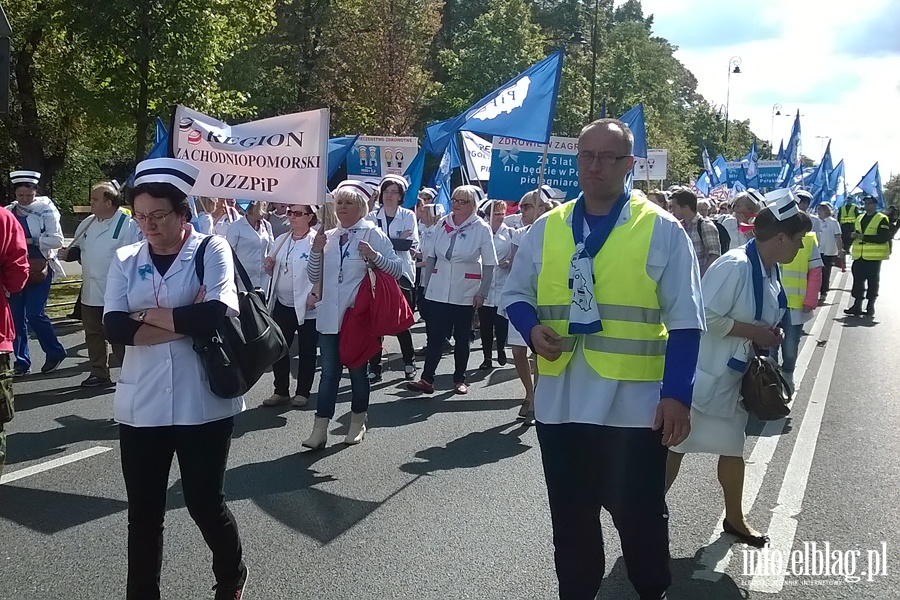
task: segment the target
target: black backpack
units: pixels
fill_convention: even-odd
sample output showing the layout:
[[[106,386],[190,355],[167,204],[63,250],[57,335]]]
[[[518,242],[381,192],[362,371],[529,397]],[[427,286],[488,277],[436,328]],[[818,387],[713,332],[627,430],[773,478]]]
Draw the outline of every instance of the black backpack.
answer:
[[[716,227],[718,233],[720,244],[720,251],[722,255],[729,251],[731,239],[727,230],[718,220],[707,218],[703,219],[710,222]]]
[[[207,337],[193,339],[193,347],[199,356],[207,374],[211,391],[217,396],[227,399],[235,398],[248,392],[272,364],[286,355],[288,348],[282,332],[268,312],[262,289],[254,289],[247,273],[232,249],[235,271],[235,282],[238,287],[239,313],[238,317],[226,317],[213,334]],[[204,278],[204,258],[206,249],[213,236],[207,236],[200,244],[195,255],[195,270],[202,286]],[[240,291],[239,281],[243,282],[245,291]]]

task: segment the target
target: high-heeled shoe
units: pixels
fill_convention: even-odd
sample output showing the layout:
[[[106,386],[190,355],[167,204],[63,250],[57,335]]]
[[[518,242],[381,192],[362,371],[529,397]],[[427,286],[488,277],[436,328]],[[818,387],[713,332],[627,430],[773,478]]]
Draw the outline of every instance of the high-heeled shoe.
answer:
[[[766,534],[761,534],[757,536],[746,534],[739,531],[735,528],[724,518],[722,525],[724,532],[736,537],[742,542],[753,547],[762,548],[766,546],[769,542],[769,538]]]

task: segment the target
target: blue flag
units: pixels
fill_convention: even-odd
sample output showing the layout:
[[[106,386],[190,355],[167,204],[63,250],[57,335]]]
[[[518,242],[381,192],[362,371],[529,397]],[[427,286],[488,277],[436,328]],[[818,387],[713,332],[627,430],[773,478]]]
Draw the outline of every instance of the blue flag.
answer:
[[[815,207],[820,203],[829,199],[831,195],[829,185],[829,177],[833,169],[832,159],[830,149],[831,141],[829,141],[822,159],[818,166],[810,183],[813,200],[811,207]]]
[[[168,132],[163,121],[160,117],[157,117],[156,124],[156,129],[155,142],[159,142],[160,140],[168,138]]]
[[[830,200],[835,210],[841,207],[846,201],[846,195],[845,169],[843,160],[841,160],[832,171],[828,178],[828,184],[830,192]]]
[[[700,176],[697,181],[695,185],[703,194],[704,196],[708,196],[712,186],[711,183],[711,178],[708,172],[704,171]]]
[[[783,139],[780,143],[780,144],[776,158],[776,160],[783,161],[784,159],[785,153],[784,148],[784,144]]]
[[[644,114],[643,104],[641,102],[623,115],[619,120],[625,123],[633,133],[634,137],[634,157],[640,157],[647,158],[647,139]]]
[[[602,103],[599,118],[602,119],[606,118],[607,112],[607,100],[604,96]],[[590,108],[593,110],[593,107]]]
[[[703,168],[708,177],[713,171],[712,165],[709,156],[708,150],[704,143],[702,146],[701,158]]]
[[[864,177],[860,181],[851,193],[863,193],[871,196],[877,199],[878,203],[878,210],[881,211],[885,209],[885,203],[882,188],[882,182],[877,161]]]
[[[161,158],[169,156],[169,134],[161,120],[158,117],[156,124],[156,139],[154,145],[144,159]],[[128,177],[125,185],[132,188],[134,184],[134,170]]]
[[[744,183],[750,188],[759,189],[758,168],[759,156],[756,141],[754,140],[749,153],[741,159],[743,169]]]
[[[454,169],[459,168],[461,164],[458,148],[457,136],[453,135],[450,139],[449,143],[445,151],[434,179],[435,188],[438,193],[434,203],[442,205],[445,210],[445,214],[449,214],[451,210],[451,196],[452,192],[451,175]]]
[[[801,140],[800,114],[798,109],[792,129],[788,145],[784,152],[784,159],[785,163],[778,180],[777,187],[784,188],[789,187],[792,183],[796,170],[802,175],[803,171],[801,160],[802,155]]]
[[[460,131],[468,131],[485,135],[507,136],[526,141],[543,144],[549,143],[555,113],[564,53],[562,48],[529,68],[483,98],[456,118],[433,124],[426,128],[425,150],[435,155],[442,155],[456,133]]]
[[[329,180],[344,162],[358,138],[358,134],[354,136],[346,136],[328,139],[328,151],[327,164],[328,170],[327,177]]]
[[[713,187],[714,187],[727,182],[727,161],[721,153],[712,164],[712,171],[710,175]]]
[[[422,186],[422,182],[424,171],[425,157],[426,153],[424,149],[420,149],[408,167],[404,175],[409,183],[408,189],[404,199],[403,206],[409,209],[414,209],[417,203],[419,190]]]

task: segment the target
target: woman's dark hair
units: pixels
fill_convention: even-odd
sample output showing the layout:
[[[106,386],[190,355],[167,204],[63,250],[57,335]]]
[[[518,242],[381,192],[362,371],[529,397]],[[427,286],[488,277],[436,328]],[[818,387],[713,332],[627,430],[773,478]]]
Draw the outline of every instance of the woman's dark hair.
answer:
[[[168,183],[145,183],[129,189],[128,196],[128,203],[132,210],[134,209],[134,201],[136,197],[142,194],[147,194],[155,198],[166,199],[170,204],[172,209],[177,215],[186,217],[189,222],[193,217],[188,197],[175,186]]]
[[[38,186],[35,184],[27,182],[21,182],[13,185],[13,191],[14,191],[21,187],[25,187],[34,190],[36,193],[38,190]]]
[[[316,208],[315,207],[311,206],[306,207],[311,211],[311,217],[309,223],[309,227],[311,228],[318,224],[318,220],[317,211],[312,209]]]
[[[406,194],[402,187],[397,181],[387,180],[382,183],[378,190],[380,195],[382,195],[388,190],[391,185],[396,186],[401,198],[400,204],[402,207],[403,201],[403,196]]]
[[[812,230],[812,223],[810,218],[805,212],[801,212],[782,221],[777,219],[771,209],[767,207],[758,213],[754,221],[754,234],[757,240],[761,242],[767,241],[782,233],[792,237],[799,233],[806,234]]]

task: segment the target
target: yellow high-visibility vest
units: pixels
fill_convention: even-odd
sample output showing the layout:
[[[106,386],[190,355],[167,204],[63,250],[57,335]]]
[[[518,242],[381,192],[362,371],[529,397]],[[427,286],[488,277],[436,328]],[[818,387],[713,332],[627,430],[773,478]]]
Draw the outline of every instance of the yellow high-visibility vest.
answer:
[[[859,214],[859,211],[857,206],[851,203],[845,203],[839,210],[839,222],[842,224],[854,224],[856,221]]]
[[[864,233],[862,230],[862,221],[865,216],[865,214],[859,216],[855,223],[855,230],[859,237],[853,241],[852,249],[851,253],[854,260],[859,259],[878,261],[888,260],[891,253],[890,242],[881,243],[867,242],[862,239],[864,236],[877,235],[880,224],[885,221],[889,222],[888,217],[884,213],[877,212],[871,219],[867,225]]]
[[[648,201],[633,196],[630,200],[630,220],[615,227],[594,260],[594,293],[602,324],[602,332],[577,337],[568,333],[569,317],[572,295],[568,280],[575,245],[571,227],[568,221],[576,203],[567,203],[548,213],[543,242],[542,265],[537,284],[537,312],[541,323],[550,327],[563,338],[563,354],[553,362],[539,356],[537,360],[538,372],[542,375],[558,376],[563,373],[574,353],[578,339],[587,362],[596,373],[605,378],[626,381],[661,381],[663,374],[668,333],[662,322],[656,282],[647,275],[647,260],[657,215],[656,211]]]
[[[816,233],[810,232],[803,237],[803,245],[792,262],[782,266],[782,283],[788,302],[788,309],[802,309],[807,289],[807,279],[813,247],[817,244]]]

